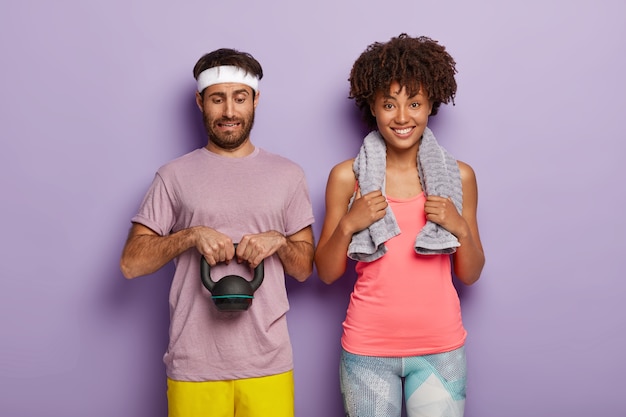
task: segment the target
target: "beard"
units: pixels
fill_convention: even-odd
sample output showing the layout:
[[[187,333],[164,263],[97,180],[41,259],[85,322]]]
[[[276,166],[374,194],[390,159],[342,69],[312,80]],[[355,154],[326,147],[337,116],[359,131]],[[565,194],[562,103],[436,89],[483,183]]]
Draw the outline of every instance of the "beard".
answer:
[[[248,117],[242,118],[223,118],[212,120],[205,114],[203,112],[203,120],[209,140],[218,147],[225,150],[231,150],[236,149],[242,145],[249,137],[252,128],[254,123],[254,111]],[[241,127],[240,133],[226,133],[222,132],[217,128],[219,124],[227,124],[230,123],[239,123]]]

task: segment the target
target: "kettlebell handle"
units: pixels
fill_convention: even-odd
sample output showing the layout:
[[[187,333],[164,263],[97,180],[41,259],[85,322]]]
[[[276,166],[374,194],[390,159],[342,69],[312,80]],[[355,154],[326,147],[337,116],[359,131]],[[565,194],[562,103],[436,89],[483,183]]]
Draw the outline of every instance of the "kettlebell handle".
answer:
[[[201,279],[204,286],[205,286],[211,293],[217,282],[213,281],[210,275],[211,267],[202,254],[201,259]],[[260,264],[254,269],[254,273],[253,278],[249,283],[251,288],[253,292],[257,290],[260,286],[263,281],[264,277],[264,260],[262,260]],[[234,243],[235,250],[239,243]]]

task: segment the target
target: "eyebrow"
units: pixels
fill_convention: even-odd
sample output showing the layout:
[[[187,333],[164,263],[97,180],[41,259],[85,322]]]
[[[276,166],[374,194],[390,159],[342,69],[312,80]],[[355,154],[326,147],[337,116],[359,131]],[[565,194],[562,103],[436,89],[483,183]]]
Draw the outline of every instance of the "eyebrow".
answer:
[[[241,89],[235,90],[233,93],[233,95],[237,95],[242,94],[250,95],[250,93],[247,89],[243,88]],[[216,96],[218,96],[224,98],[226,97],[226,93],[219,91],[217,91],[210,94],[209,93],[209,97]]]
[[[388,93],[384,93],[386,94],[383,94],[383,98],[386,99],[397,100],[396,96],[392,95]],[[420,94],[418,91],[418,94],[408,97],[409,100],[411,100],[419,98]],[[422,93],[422,98],[424,98],[424,96]]]

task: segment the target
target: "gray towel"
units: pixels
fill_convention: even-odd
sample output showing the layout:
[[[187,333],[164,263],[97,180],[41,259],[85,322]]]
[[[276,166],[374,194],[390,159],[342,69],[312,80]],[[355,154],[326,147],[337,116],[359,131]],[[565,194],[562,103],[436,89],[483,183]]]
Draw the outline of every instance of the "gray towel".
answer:
[[[444,148],[440,146],[429,128],[425,128],[419,149],[417,162],[420,181],[425,195],[437,195],[451,198],[458,211],[462,211],[462,188],[459,169],[456,161]],[[381,189],[385,194],[386,146],[384,140],[376,130],[367,135],[352,166],[362,194]],[[359,261],[372,262],[388,252],[384,242],[401,233],[390,206],[385,216],[365,229],[354,234],[348,249],[348,256],[352,259]],[[428,221],[415,239],[415,251],[420,254],[453,254],[460,244],[454,235],[435,223]],[[357,193],[350,200],[351,205]]]
[[[377,131],[372,131],[365,137],[359,153],[354,162],[353,168],[362,195],[381,189],[384,195],[386,170],[386,146],[384,141]],[[348,256],[352,259],[359,261],[371,262],[382,256],[388,251],[384,243],[391,238],[399,234],[400,230],[391,208],[388,206],[384,217],[368,227],[354,234],[348,248]],[[356,191],[349,202],[350,207],[356,196]]]

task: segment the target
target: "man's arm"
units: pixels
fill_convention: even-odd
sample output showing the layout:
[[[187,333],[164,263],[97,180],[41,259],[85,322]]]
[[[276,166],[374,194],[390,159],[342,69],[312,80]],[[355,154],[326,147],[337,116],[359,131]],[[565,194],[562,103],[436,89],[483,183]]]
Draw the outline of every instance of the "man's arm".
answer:
[[[311,225],[292,235],[287,237],[287,244],[280,248],[277,253],[282,263],[286,273],[300,282],[304,282],[313,272],[314,244],[314,237]]]
[[[243,236],[236,250],[236,254],[239,261],[245,260],[249,263],[251,268],[255,268],[264,259],[276,253],[280,260],[286,273],[302,283],[311,275],[313,270],[314,240],[312,226],[308,226],[289,236],[285,236],[276,231],[270,231],[263,233]]]
[[[161,236],[149,228],[141,224],[133,223],[123,250],[120,262],[120,268],[124,276],[129,279],[153,273],[189,248],[196,247],[200,253],[204,255],[208,263],[213,266],[218,263],[232,259],[234,255],[234,249],[232,241],[229,237],[212,229],[202,226],[191,227],[165,236]]]

